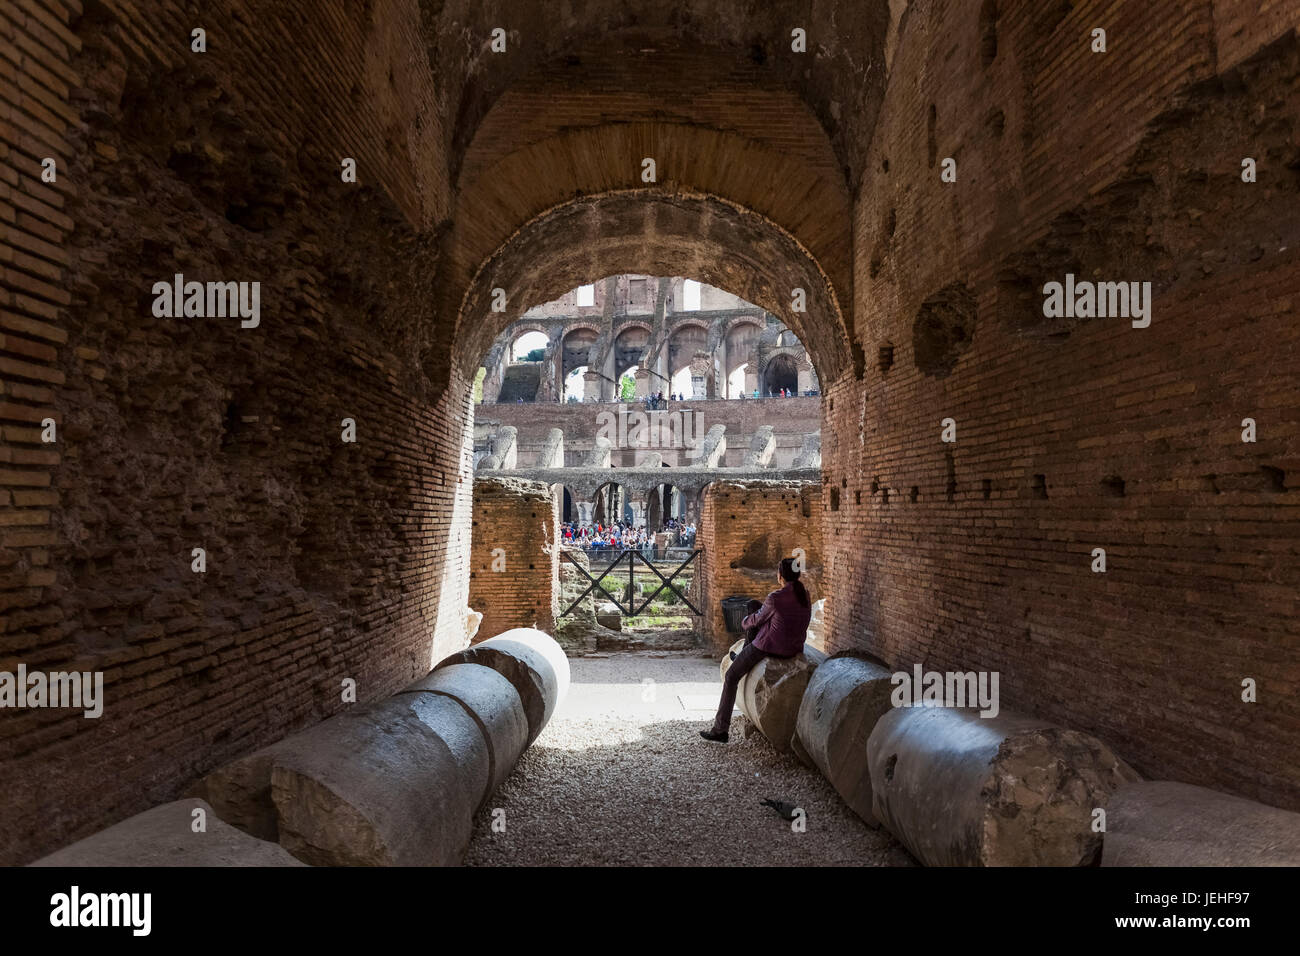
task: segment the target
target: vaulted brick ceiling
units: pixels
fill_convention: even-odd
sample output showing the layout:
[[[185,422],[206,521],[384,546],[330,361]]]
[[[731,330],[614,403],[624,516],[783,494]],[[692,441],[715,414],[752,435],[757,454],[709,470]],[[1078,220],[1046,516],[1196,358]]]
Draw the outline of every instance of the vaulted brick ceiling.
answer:
[[[850,12],[821,2],[779,13],[753,3],[721,2],[688,10],[660,3],[510,3],[423,5],[424,26],[443,103],[454,211],[440,269],[440,314],[457,316],[457,355],[471,366],[504,326],[528,308],[583,282],[627,270],[692,276],[738,294],[780,316],[807,342],[819,367],[833,380],[851,365],[844,310],[852,299],[851,197],[882,91],[889,8],[884,2],[855,4]],[[507,30],[507,53],[493,54],[484,40],[496,26]],[[493,287],[507,290],[508,311],[494,314],[486,306]],[[804,314],[790,310],[792,289],[804,288],[810,302]],[[807,30],[808,53],[790,51],[791,30]],[[655,159],[657,182],[641,182],[642,159]]]

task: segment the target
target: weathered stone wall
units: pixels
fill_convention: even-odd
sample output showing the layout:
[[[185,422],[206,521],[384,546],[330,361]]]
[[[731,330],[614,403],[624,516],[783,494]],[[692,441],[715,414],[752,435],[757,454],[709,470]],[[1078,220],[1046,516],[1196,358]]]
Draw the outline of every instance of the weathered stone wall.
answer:
[[[823,436],[832,649],[862,646],[900,668],[1000,670],[1005,704],[1097,734],[1146,775],[1194,781],[1287,807],[1300,807],[1300,713],[1296,709],[1300,512],[1294,303],[1300,290],[1300,56],[1293,31],[1243,63],[1242,42],[1253,50],[1296,22],[1296,5],[1274,5],[1270,31],[1231,4],[998,4],[996,58],[984,64],[978,4],[913,3],[904,21],[856,215],[855,330],[868,357],[863,382],[846,378],[827,390]],[[1136,329],[1125,318],[1046,324],[1041,287],[1070,273],[1091,280],[1152,280],[1155,294],[1150,328]],[[969,295],[947,295],[970,335],[936,334],[926,304],[955,286]],[[1090,53],[1090,29],[1107,28],[1109,53]],[[939,182],[940,161],[958,157],[958,182]],[[1259,703],[1241,702],[1244,678],[1259,681]],[[1242,158],[1259,162],[1258,183],[1242,183]],[[1242,420],[1258,422],[1258,442],[1242,443]],[[956,443],[940,441],[944,418],[956,420]],[[1093,574],[1091,551],[1106,550],[1107,571]]]
[[[778,449],[772,467],[790,468],[802,447],[806,435],[819,431],[821,421],[819,397],[712,400],[667,403],[670,411],[690,409],[699,415],[686,425],[691,430],[698,429],[700,437],[715,424],[725,424],[728,446],[722,467],[740,467],[753,434],[762,425],[772,425],[777,429]],[[518,429],[519,467],[534,466],[553,426],[564,431],[566,460],[571,466],[584,461],[604,423],[613,422],[616,429],[620,403],[482,405],[475,407],[476,423],[483,432],[508,424]],[[695,463],[682,448],[637,447],[631,425],[628,429],[631,441],[616,446],[613,454],[616,466],[631,467],[651,452],[659,452],[664,461],[688,466]],[[625,402],[629,415],[645,410],[642,403]],[[675,419],[673,436],[682,431]]]
[[[473,480],[473,548],[470,566],[469,605],[484,615],[477,640],[485,640],[513,627],[534,627],[548,632],[554,625],[559,595],[558,503],[545,483],[523,479],[479,476]]]
[[[745,595],[761,601],[778,586],[775,573],[782,557],[793,557],[796,548],[805,550],[805,569],[800,579],[808,589],[812,602],[827,596],[823,591],[823,535],[822,506],[816,481],[718,481],[705,488],[696,545],[704,549],[701,631],[719,654],[737,638],[726,631],[720,600],[733,595]]]
[[[424,368],[419,303],[428,300],[438,257],[418,229],[438,212],[437,164],[415,173],[416,120],[433,106],[412,19],[400,4],[377,3],[368,22],[355,4],[328,4],[290,24],[267,3],[236,16],[231,9],[206,9],[199,22],[178,3],[137,7],[25,2],[0,11],[0,55],[23,68],[0,79],[5,180],[0,197],[4,282],[4,621],[0,668],[103,670],[106,700],[98,721],[73,710],[6,710],[0,723],[0,756],[4,769],[0,862],[19,863],[180,793],[198,774],[341,709],[341,681],[352,677],[361,701],[392,693],[463,643],[471,483],[468,386],[449,370],[437,381]],[[261,281],[261,324],[245,330],[237,318],[155,318],[151,286],[176,274],[202,281]],[[360,183],[340,183],[340,159],[357,157]],[[41,157],[57,159],[58,183],[40,183]],[[207,28],[208,53],[190,53],[192,27]],[[41,443],[39,421],[58,421],[58,442]],[[343,418],[356,420],[356,443],[341,441]],[[191,571],[193,548],[206,550],[206,572]]]

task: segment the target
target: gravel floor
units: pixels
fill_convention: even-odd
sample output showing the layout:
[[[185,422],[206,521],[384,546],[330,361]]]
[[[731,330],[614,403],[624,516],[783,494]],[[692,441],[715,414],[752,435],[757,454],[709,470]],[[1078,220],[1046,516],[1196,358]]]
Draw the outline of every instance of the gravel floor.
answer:
[[[821,775],[776,752],[759,733],[741,740],[738,717],[733,720],[731,743],[724,745],[702,741],[697,732],[709,725],[720,687],[716,662],[705,658],[650,652],[572,659],[573,685],[556,715],[477,819],[466,865],[916,865],[904,849],[884,831],[872,831],[849,811]],[[771,796],[805,809],[807,832],[792,832],[791,825],[759,802]],[[493,809],[504,809],[505,832],[492,832]]]

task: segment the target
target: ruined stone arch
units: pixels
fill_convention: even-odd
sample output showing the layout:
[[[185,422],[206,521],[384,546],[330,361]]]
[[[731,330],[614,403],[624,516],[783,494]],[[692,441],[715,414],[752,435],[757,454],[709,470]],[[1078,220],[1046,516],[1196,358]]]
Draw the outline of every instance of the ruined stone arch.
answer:
[[[641,367],[654,358],[650,353],[654,335],[651,325],[641,320],[629,320],[614,327],[611,345],[614,355],[613,378],[618,379],[631,367],[636,366]],[[637,333],[644,333],[644,340],[637,345],[619,345],[630,332],[630,339],[638,339]],[[637,353],[634,361],[631,354],[632,350]]]
[[[511,328],[507,352],[509,360],[513,361],[515,346],[519,339],[531,333],[538,333],[546,337],[548,350],[553,339],[551,329],[539,323],[525,321],[524,323]]]
[[[561,339],[576,331],[589,331],[598,337],[601,333],[601,328],[596,324],[586,321],[575,321],[564,324],[560,334]]]
[[[769,354],[763,363],[760,372],[762,394],[766,396],[775,393],[781,388],[786,388],[798,393],[799,389],[799,358],[791,349],[783,349],[773,354]]]
[[[633,272],[661,275],[690,275],[760,306],[799,333],[824,379],[833,381],[853,368],[853,358],[838,292],[814,256],[783,228],[752,210],[713,195],[666,195],[659,191],[634,189],[583,197],[563,203],[522,226],[478,268],[458,307],[456,356],[484,349],[502,328],[532,305],[550,301],[594,277]],[[492,313],[488,307],[492,289],[505,283],[513,290],[505,313]],[[809,292],[807,313],[789,311],[788,289],[797,286]],[[708,323],[687,318],[671,324],[672,333],[686,322]]]
[[[720,397],[732,398],[739,394],[747,396],[757,385],[757,371],[761,354],[761,339],[767,323],[764,319],[753,316],[740,316],[725,325],[719,343],[723,356],[720,371],[722,380],[719,384]],[[752,328],[752,335],[744,334]]]
[[[629,489],[619,481],[609,480],[600,484],[592,494],[592,521],[606,525],[625,520],[632,502]]]

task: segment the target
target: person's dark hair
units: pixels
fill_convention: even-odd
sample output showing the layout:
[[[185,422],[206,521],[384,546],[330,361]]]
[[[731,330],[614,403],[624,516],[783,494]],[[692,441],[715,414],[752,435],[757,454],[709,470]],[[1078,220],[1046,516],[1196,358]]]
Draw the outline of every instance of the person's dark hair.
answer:
[[[780,562],[779,573],[783,580],[793,585],[794,592],[801,605],[806,608],[810,606],[809,596],[805,587],[799,580],[800,574],[794,567],[794,559],[786,558]]]

